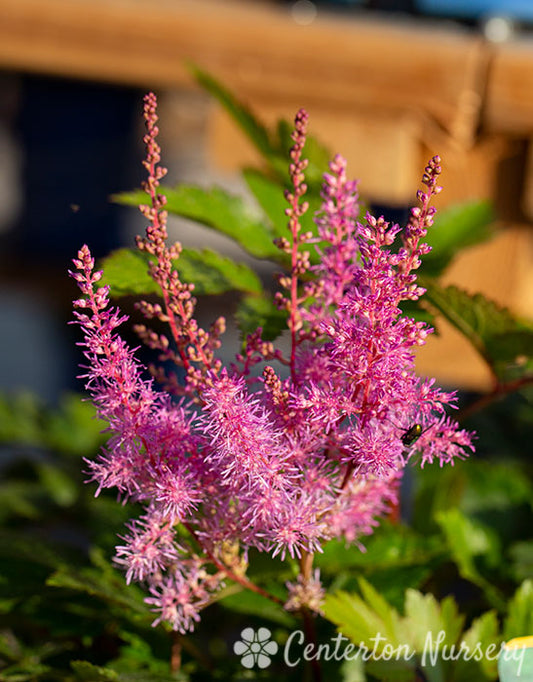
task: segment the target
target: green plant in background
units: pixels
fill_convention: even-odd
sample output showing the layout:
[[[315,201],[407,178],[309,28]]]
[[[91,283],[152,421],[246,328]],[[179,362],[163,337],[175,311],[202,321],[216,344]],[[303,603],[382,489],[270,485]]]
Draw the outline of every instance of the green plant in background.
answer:
[[[411,476],[412,492],[406,497],[405,524],[386,523],[365,542],[366,553],[333,541],[315,561],[330,592],[324,608],[326,618],[317,623],[319,642],[333,638],[335,625],[357,645],[381,633],[393,642],[410,644],[416,656],[407,664],[383,661],[340,665],[335,660],[324,663],[324,679],[369,680],[448,680],[497,679],[494,661],[444,661],[422,666],[423,643],[428,630],[445,630],[450,643],[489,644],[533,632],[532,614],[533,542],[531,535],[533,487],[529,462],[518,455],[532,429],[533,334],[531,325],[486,299],[440,283],[438,279],[457,252],[490,236],[491,210],[480,202],[440,212],[439,225],[430,235],[433,251],[424,261],[421,278],[431,307],[408,311],[437,325],[442,314],[474,345],[491,370],[495,385],[487,395],[473,398],[461,411],[493,447],[493,458],[477,458],[445,471],[431,466]],[[4,521],[0,553],[2,559],[0,673],[7,680],[168,680],[168,659],[179,650],[168,634],[150,628],[151,617],[138,590],[124,586],[123,577],[105,561],[128,514],[106,495],[94,500],[81,483],[79,458],[96,452],[102,441],[98,423],[91,421],[92,409],[74,397],[57,413],[50,413],[26,397],[15,404],[5,401],[0,407],[0,440],[19,452],[7,469],[0,495],[0,513]],[[289,125],[281,122],[274,132],[268,131],[217,82],[197,70],[197,78],[228,110],[264,157],[264,168],[244,170],[244,178],[260,210],[250,208],[246,201],[221,190],[184,186],[163,189],[170,213],[196,221],[235,240],[248,253],[281,269],[288,267],[284,254],[271,243],[287,231],[282,188],[287,185],[286,158],[291,143]],[[277,641],[284,643],[298,622],[256,594],[227,589],[199,632],[178,640],[184,649],[182,670],[175,679],[242,679],[243,669],[231,654],[231,642],[238,638],[242,624],[269,624]],[[249,266],[208,250],[184,249],[178,262],[182,279],[196,283],[196,294],[216,295],[230,291],[240,292],[235,316],[243,338],[260,324],[266,332],[264,338],[276,338],[285,321],[259,277]],[[105,259],[105,277],[115,294],[155,294],[144,255],[124,248]],[[319,187],[329,155],[315,140],[305,149],[310,158],[308,178],[310,207],[303,229],[316,230],[311,219],[320,202]],[[260,555],[253,557],[253,579],[269,587],[295,577],[275,561]],[[274,659],[268,675],[301,680],[301,669],[288,669]],[[140,195],[135,192],[116,198],[124,204],[139,205]],[[507,395],[504,405],[494,400]]]

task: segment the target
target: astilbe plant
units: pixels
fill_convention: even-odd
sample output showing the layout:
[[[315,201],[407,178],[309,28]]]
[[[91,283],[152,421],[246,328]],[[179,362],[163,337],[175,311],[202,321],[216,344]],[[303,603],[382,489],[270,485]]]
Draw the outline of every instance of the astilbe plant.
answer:
[[[452,463],[472,450],[471,437],[444,413],[456,397],[435,387],[433,380],[415,376],[414,349],[424,343],[431,328],[402,314],[400,303],[424,295],[415,274],[428,247],[423,241],[435,213],[429,202],[439,191],[440,158],[434,156],[425,171],[418,201],[404,230],[370,214],[360,223],[356,183],[347,179],[345,159],[337,155],[324,178],[322,208],[316,219],[318,237],[301,230],[301,218],[306,210],[303,150],[308,116],[302,109],[296,116],[290,167],[292,187],[287,193],[288,233],[276,242],[291,264],[288,272],[280,276],[276,304],[286,312],[290,346],[287,354],[262,339],[261,328],[247,338],[243,351],[228,368],[216,356],[225,324],[221,317],[206,332],[195,321],[194,286],[179,280],[179,244],[167,246],[165,199],[157,190],[166,170],[160,166],[155,95],[145,97],[147,193],[148,204],[140,207],[149,224],[144,238],[137,238],[138,248],[150,255],[150,275],[161,289],[162,303],[139,302],[138,307],[148,320],[157,318],[169,326],[169,338],[139,325],[139,336],[165,360],[172,360],[184,376],[184,381],[158,373],[162,391],[144,376],[144,369],[116,330],[127,318],[110,306],[108,287],[98,285],[101,278],[87,245],[80,249],[73,274],[84,297],[74,302],[76,319],[83,330],[86,365],[86,387],[100,417],[107,421],[110,437],[98,460],[89,462],[90,479],[101,489],[115,487],[122,499],[142,503],[144,515],[131,521],[116,551],[116,562],[125,569],[127,581],[143,582],[151,595],[145,599],[157,615],[154,623],[165,622],[181,633],[192,630],[201,612],[227,579],[283,604],[288,610],[319,611],[323,590],[312,558],[333,537],[357,544],[377,526],[377,518],[395,508],[402,471],[417,450],[421,462]],[[283,601],[249,580],[246,574],[249,549],[299,560],[300,574]],[[319,249],[319,265],[310,266],[310,248]]]

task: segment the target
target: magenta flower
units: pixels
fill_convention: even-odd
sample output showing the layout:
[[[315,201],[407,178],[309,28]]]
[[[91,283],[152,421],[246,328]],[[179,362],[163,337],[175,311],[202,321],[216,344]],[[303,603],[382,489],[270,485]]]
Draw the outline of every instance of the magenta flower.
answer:
[[[337,155],[324,179],[322,208],[316,219],[320,244],[320,263],[311,268],[309,254],[318,239],[301,231],[300,219],[306,209],[303,153],[308,115],[297,113],[291,158],[287,237],[276,242],[289,258],[291,271],[281,277],[276,302],[286,312],[290,346],[288,353],[261,339],[261,329],[248,337],[245,350],[228,369],[215,355],[226,323],[220,317],[207,332],[196,323],[193,287],[181,281],[173,265],[182,250],[179,244],[167,246],[165,200],[157,188],[166,171],[160,167],[155,96],[145,97],[148,204],[140,209],[149,222],[145,237],[137,240],[138,247],[151,256],[150,274],[161,290],[161,304],[140,301],[139,308],[148,320],[158,318],[169,326],[169,338],[138,325],[140,338],[185,371],[185,383],[157,372],[163,388],[157,391],[117,331],[126,318],[109,305],[108,288],[97,285],[101,277],[86,245],[79,250],[74,276],[84,297],[74,303],[76,319],[84,334],[86,388],[109,432],[109,441],[97,460],[89,463],[89,479],[101,488],[116,487],[123,499],[141,503],[145,510],[140,519],[130,521],[116,553],[116,561],[126,572],[126,580],[144,583],[151,595],[146,600],[157,614],[154,624],[165,621],[180,633],[191,630],[225,578],[281,602],[245,577],[250,547],[283,558],[298,558],[302,570],[296,582],[289,584],[285,608],[319,610],[323,592],[317,572],[312,571],[312,558],[332,537],[359,544],[397,502],[397,491],[404,467],[418,452],[422,464],[436,460],[443,464],[465,457],[472,448],[471,437],[445,414],[445,405],[453,405],[454,395],[435,388],[433,380],[415,376],[414,349],[423,344],[432,329],[402,314],[400,304],[425,293],[416,280],[416,270],[429,247],[422,241],[433,221],[432,197],[438,193],[439,158],[431,159],[423,178],[425,188],[405,230],[369,215],[360,223],[355,182],[347,180],[345,161]],[[262,362],[261,380],[251,378],[251,369]],[[418,440],[407,435],[416,423]]]

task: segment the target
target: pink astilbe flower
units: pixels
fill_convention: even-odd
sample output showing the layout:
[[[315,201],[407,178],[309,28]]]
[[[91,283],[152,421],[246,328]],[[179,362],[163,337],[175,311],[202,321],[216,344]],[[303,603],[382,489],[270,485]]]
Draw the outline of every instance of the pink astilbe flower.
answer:
[[[296,583],[288,581],[286,584],[289,596],[284,606],[287,611],[299,611],[303,608],[307,608],[316,613],[322,613],[321,607],[325,597],[325,591],[322,586],[320,579],[320,572],[317,568],[311,577],[305,580],[302,574],[298,575]]]
[[[153,606],[153,611],[159,614],[153,622],[154,626],[162,622],[166,622],[175,630],[183,634],[194,629],[194,624],[200,620],[199,611],[208,604],[213,587],[212,579],[202,567],[200,561],[192,561],[188,567],[186,573],[176,571],[166,576],[161,580],[150,585],[150,591],[153,596],[146,599],[146,603]]]
[[[145,97],[148,204],[140,207],[149,224],[144,238],[137,238],[138,247],[150,257],[149,273],[161,290],[161,303],[141,301],[138,307],[147,320],[158,319],[168,325],[169,338],[139,324],[136,329],[143,341],[181,369],[185,377],[181,385],[175,374],[153,369],[163,390],[157,390],[117,331],[126,318],[110,306],[108,288],[99,286],[101,276],[86,245],[79,250],[74,276],[84,297],[74,302],[76,319],[84,333],[86,387],[101,417],[108,422],[109,441],[97,460],[89,463],[89,478],[101,488],[116,487],[121,497],[141,503],[146,509],[138,520],[130,522],[116,552],[116,563],[125,570],[127,581],[143,582],[151,595],[146,601],[158,615],[154,623],[166,622],[179,632],[190,631],[225,578],[284,604],[245,576],[250,549],[299,560],[302,569],[295,583],[288,584],[287,609],[319,611],[323,593],[318,572],[312,572],[312,556],[334,537],[357,545],[376,528],[379,518],[397,505],[401,474],[408,461],[452,463],[472,450],[471,437],[447,416],[444,406],[453,404],[456,397],[435,387],[433,380],[415,376],[414,350],[425,342],[431,329],[401,313],[401,301],[418,299],[425,291],[417,284],[416,271],[429,248],[423,241],[435,213],[429,202],[439,190],[440,159],[434,157],[425,170],[419,207],[413,209],[406,229],[369,215],[360,222],[356,183],[347,179],[345,159],[337,155],[324,179],[322,208],[316,218],[317,236],[303,231],[300,221],[307,209],[304,155],[308,115],[301,110],[296,117],[290,168],[292,187],[287,193],[288,235],[275,241],[290,263],[288,272],[280,276],[276,303],[286,314],[291,346],[286,356],[274,343],[262,340],[261,328],[248,337],[243,351],[227,369],[215,355],[226,323],[220,317],[207,332],[196,323],[193,286],[178,277],[180,245],[167,246],[165,199],[157,190],[166,170],[160,167],[155,96]],[[319,263],[311,266],[310,249],[317,249]],[[252,378],[252,368],[262,365],[261,377]],[[416,424],[418,441],[406,436]]]

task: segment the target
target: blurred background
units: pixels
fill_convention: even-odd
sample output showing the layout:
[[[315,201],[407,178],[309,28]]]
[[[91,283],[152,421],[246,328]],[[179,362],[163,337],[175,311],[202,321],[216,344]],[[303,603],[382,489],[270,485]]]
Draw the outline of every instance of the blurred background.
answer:
[[[67,326],[74,289],[65,271],[80,245],[87,242],[98,257],[121,245],[131,246],[144,221],[133,210],[110,203],[110,194],[138,186],[142,178],[142,94],[153,88],[160,98],[161,140],[169,182],[217,183],[241,192],[238,169],[257,160],[254,151],[221,108],[194,84],[185,67],[187,59],[215,75],[266,122],[292,117],[300,106],[308,108],[312,133],[348,159],[350,175],[361,179],[360,192],[377,209],[402,220],[413,201],[427,158],[439,152],[445,165],[439,207],[471,199],[488,198],[495,204],[498,232],[491,242],[464,252],[446,273],[445,281],[481,291],[519,315],[533,314],[533,154],[533,5],[528,1],[405,0],[260,2],[89,0],[2,0],[0,7],[0,280],[0,373],[2,389],[30,389],[52,405],[65,389],[77,388],[76,330]],[[464,340],[443,322],[443,333],[420,352],[419,369],[446,384],[481,392],[488,384],[487,368]],[[187,244],[226,248],[224,238],[182,223],[172,223],[172,235]]]

